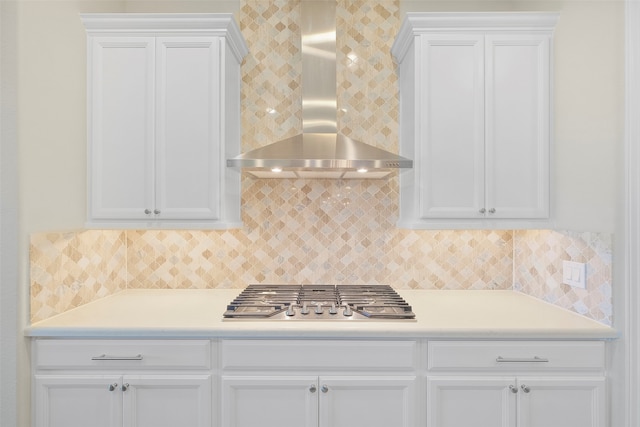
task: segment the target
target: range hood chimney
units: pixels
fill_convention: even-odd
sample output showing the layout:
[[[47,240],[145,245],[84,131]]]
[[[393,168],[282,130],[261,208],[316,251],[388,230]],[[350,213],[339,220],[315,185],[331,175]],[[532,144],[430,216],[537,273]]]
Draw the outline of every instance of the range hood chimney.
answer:
[[[367,144],[349,138],[337,132],[336,55],[336,0],[301,0],[302,62],[302,91],[303,133],[290,138],[261,147],[227,160],[227,167],[239,167],[260,178],[383,178],[399,168],[410,168],[414,165],[411,160]]]

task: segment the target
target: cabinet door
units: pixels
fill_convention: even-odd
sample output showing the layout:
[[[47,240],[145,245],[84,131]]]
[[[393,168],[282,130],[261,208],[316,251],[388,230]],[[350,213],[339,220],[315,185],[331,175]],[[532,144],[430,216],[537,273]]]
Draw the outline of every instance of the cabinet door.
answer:
[[[476,218],[484,216],[479,212],[484,206],[484,41],[483,35],[420,35],[420,58],[417,63],[419,111],[418,125],[420,129],[421,140],[417,142],[414,169],[419,175],[420,188],[418,214],[422,218]]]
[[[518,407],[518,427],[606,427],[605,378],[519,378]]]
[[[488,217],[503,218],[546,218],[549,214],[549,168],[550,112],[550,37],[545,35],[504,35],[500,36],[487,36],[485,41],[486,89],[486,207]]]
[[[36,427],[120,427],[122,420],[122,411],[121,376],[86,375],[80,376],[35,375],[35,409],[34,414]]]
[[[349,427],[356,426],[379,427],[415,427],[415,377],[411,376],[387,377],[320,377],[320,404],[319,427]]]
[[[222,378],[222,425],[226,427],[279,427],[288,425],[300,427],[316,427],[318,420],[318,391],[317,376],[299,376],[293,377],[227,376]]]
[[[155,46],[154,39],[145,37],[94,37],[89,47],[90,64],[88,70],[89,109],[88,128],[91,143],[89,147],[90,173],[90,218],[95,219],[143,219],[147,217],[146,209],[153,210],[154,158]]]
[[[427,427],[515,427],[516,417],[516,393],[512,393],[516,383],[515,378],[511,377],[427,377]]]
[[[219,195],[221,178],[221,142],[220,103],[221,93],[220,80],[220,39],[213,37],[179,37],[173,38],[158,38],[157,45],[157,160],[156,208],[159,212],[158,218],[169,219],[218,219],[220,215]]]
[[[123,378],[124,389],[121,395],[123,402],[123,427],[173,427],[178,426],[201,427],[211,427],[212,395],[211,375],[148,375],[140,376],[128,375]]]

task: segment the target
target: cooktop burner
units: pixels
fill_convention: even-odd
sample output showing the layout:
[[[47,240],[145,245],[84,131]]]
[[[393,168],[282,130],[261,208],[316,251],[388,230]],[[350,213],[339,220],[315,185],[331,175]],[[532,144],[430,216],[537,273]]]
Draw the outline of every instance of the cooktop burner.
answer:
[[[228,306],[223,316],[225,320],[367,320],[373,319],[382,320],[415,320],[415,315],[409,305],[389,285],[283,285],[253,284],[244,289]]]

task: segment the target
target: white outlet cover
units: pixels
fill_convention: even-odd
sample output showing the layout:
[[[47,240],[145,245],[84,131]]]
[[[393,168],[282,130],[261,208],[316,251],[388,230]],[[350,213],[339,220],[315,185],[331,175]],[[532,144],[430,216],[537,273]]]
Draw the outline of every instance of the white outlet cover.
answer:
[[[570,261],[563,261],[563,283],[572,286],[584,289],[586,289],[586,264]]]

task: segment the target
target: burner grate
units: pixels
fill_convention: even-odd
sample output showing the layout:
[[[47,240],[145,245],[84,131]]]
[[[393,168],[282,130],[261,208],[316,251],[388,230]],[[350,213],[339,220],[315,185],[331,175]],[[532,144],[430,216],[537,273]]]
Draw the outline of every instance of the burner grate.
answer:
[[[229,320],[247,319],[246,320],[368,320],[374,319],[385,320],[415,320],[415,316],[410,305],[389,285],[284,285],[254,284],[247,287],[229,304],[223,318]]]

